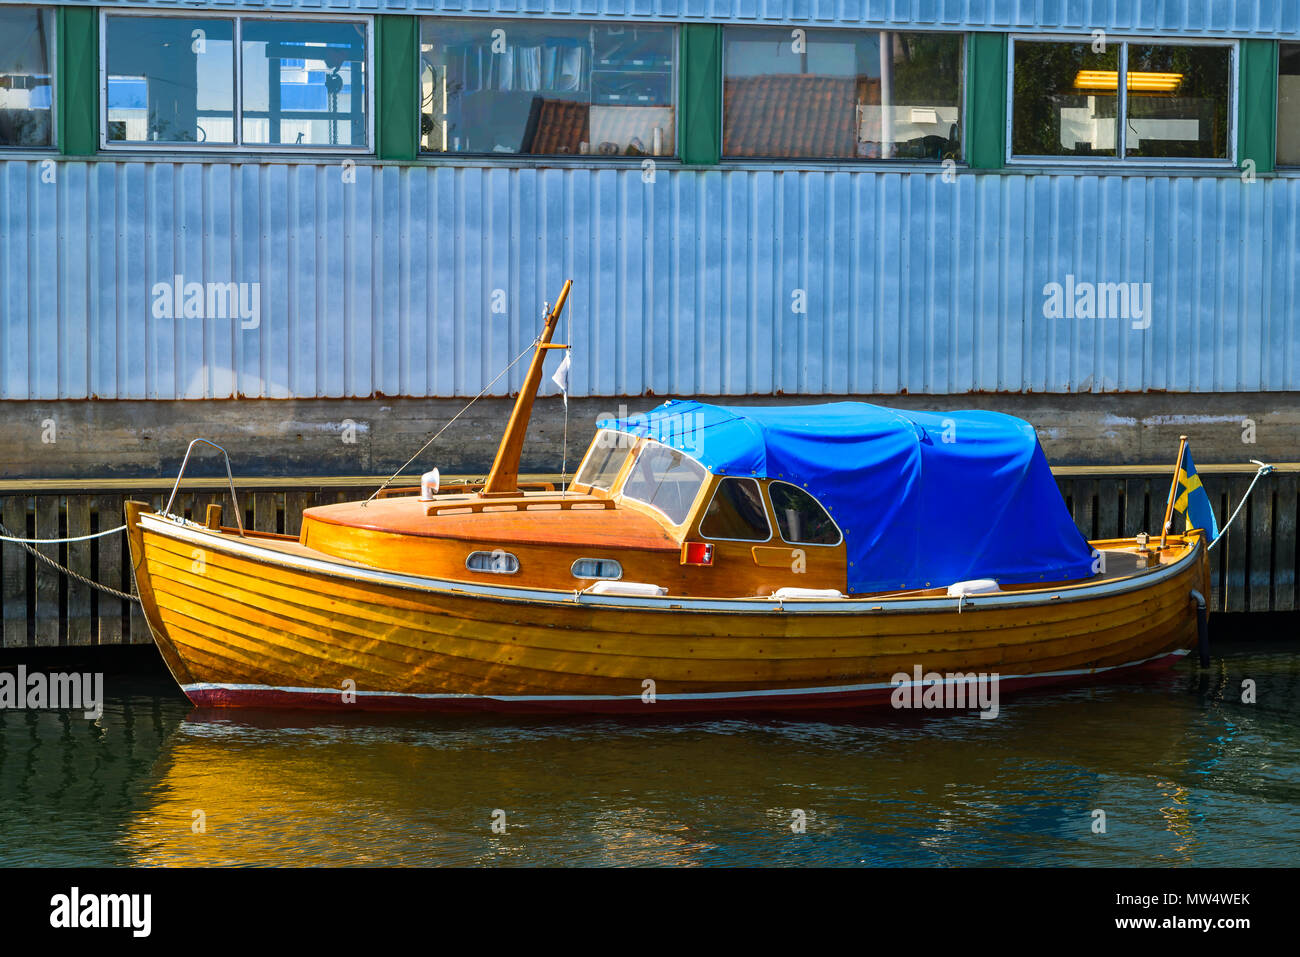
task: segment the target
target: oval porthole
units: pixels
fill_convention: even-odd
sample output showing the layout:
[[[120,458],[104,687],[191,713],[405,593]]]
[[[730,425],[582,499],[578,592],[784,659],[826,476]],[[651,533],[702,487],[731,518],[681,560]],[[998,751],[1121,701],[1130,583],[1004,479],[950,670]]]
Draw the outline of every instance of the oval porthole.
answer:
[[[621,578],[623,573],[621,565],[618,561],[610,559],[581,558],[574,561],[571,567],[573,577],[583,579],[617,580]]]
[[[513,574],[519,571],[519,562],[515,554],[498,549],[491,551],[475,551],[470,553],[466,560],[466,568],[471,571],[496,574]]]

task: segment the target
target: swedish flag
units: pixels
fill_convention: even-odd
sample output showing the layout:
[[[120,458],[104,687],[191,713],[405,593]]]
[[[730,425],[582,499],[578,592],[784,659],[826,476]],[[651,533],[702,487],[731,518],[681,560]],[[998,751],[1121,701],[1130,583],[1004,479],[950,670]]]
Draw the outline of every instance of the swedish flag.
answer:
[[[1211,541],[1217,538],[1219,533],[1213,508],[1197,474],[1190,453],[1190,446],[1185,446],[1179,466],[1173,510],[1183,515],[1186,521],[1186,529],[1198,528],[1205,530]]]

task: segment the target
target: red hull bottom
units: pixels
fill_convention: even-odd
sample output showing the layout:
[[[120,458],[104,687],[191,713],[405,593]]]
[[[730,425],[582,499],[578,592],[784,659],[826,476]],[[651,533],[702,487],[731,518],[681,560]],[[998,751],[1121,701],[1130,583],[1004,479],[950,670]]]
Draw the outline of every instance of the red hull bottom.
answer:
[[[902,711],[940,711],[952,708],[893,707],[895,688],[893,684],[846,690],[719,696],[659,696],[653,701],[645,701],[639,696],[615,697],[488,697],[464,695],[414,695],[356,692],[352,702],[343,701],[343,692],[266,686],[205,684],[185,686],[182,690],[197,708],[242,708],[334,711],[529,714],[726,714],[802,710],[837,710],[857,708],[883,708]],[[999,701],[1005,693],[1065,685],[1091,683],[1171,666],[1187,653],[1180,651],[1143,661],[1092,671],[998,678]],[[973,706],[958,710],[978,710]]]

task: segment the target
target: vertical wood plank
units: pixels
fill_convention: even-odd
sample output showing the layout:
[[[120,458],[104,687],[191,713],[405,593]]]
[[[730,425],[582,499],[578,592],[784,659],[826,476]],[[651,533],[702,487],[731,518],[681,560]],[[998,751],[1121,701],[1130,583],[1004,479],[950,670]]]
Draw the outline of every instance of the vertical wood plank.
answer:
[[[1276,483],[1275,541],[1273,593],[1273,611],[1290,611],[1297,609],[1296,590],[1297,535],[1298,490],[1298,478],[1296,473],[1279,473],[1272,478]]]
[[[18,544],[4,544],[3,549],[3,569],[0,587],[3,597],[3,648],[27,647],[28,643],[28,626],[29,614],[27,590],[27,566],[32,559]],[[12,533],[14,537],[28,537],[27,513],[28,503],[26,497],[19,495],[10,495],[5,497],[0,508],[0,520]]]
[[[1246,588],[1248,557],[1250,550],[1248,531],[1249,527],[1249,504],[1218,546],[1226,550],[1226,565],[1224,586],[1224,610],[1230,612],[1246,611]],[[1242,499],[1249,480],[1245,476],[1225,476],[1228,493],[1227,510],[1222,518],[1225,522]],[[1175,525],[1180,532],[1181,528],[1175,515]]]
[[[69,576],[66,581],[67,597],[67,643],[71,646],[86,646],[91,644],[91,587]],[[90,522],[91,504],[89,495],[72,493],[67,496],[67,537],[73,537],[91,534]],[[93,541],[71,542],[67,545],[67,568],[93,581],[91,556]]]
[[[257,491],[252,494],[254,515],[253,530],[267,532],[275,532],[277,528],[277,509],[276,496],[274,492]]]
[[[1118,479],[1104,478],[1098,481],[1098,538],[1117,538],[1121,536],[1120,510],[1121,489],[1124,483]]]
[[[98,539],[98,557],[97,580],[124,592],[130,591],[130,576],[125,557],[126,541],[125,532]],[[123,619],[124,612],[122,600],[101,591],[96,597],[97,611],[95,642],[100,645],[119,645],[123,643],[124,634]],[[94,507],[98,530],[115,527],[124,522],[123,498],[119,495],[102,494],[95,496]]]
[[[1248,507],[1250,512],[1247,603],[1251,612],[1270,611],[1272,573],[1274,500],[1275,490],[1267,479],[1262,479],[1256,486]]]
[[[44,562],[36,562],[35,646],[40,647],[59,646],[61,609],[60,588],[62,575],[59,571]],[[60,537],[60,520],[61,500],[59,496],[41,495],[35,497],[36,523],[36,538],[46,540]],[[60,546],[56,544],[43,545],[37,544],[36,548],[42,554],[56,561],[60,559]]]
[[[314,493],[310,490],[297,489],[286,492],[285,513],[285,534],[300,535],[303,511],[314,504]]]
[[[125,637],[126,642],[132,644],[150,644],[153,640],[152,635],[139,603],[131,600],[128,604],[128,631]],[[130,564],[129,545],[124,542],[122,548],[122,560],[126,568],[124,592],[134,593],[135,589],[133,578],[130,572]],[[161,511],[169,493],[157,492],[140,497],[144,500],[150,502],[153,511]],[[178,501],[173,506],[174,511],[180,512],[182,507],[178,492]],[[123,513],[123,506],[119,504],[119,513]]]
[[[1151,532],[1146,518],[1147,510],[1147,496],[1148,480],[1144,478],[1129,478],[1124,481],[1124,514],[1123,537],[1133,537],[1142,531]]]
[[[1086,539],[1092,540],[1098,537],[1096,533],[1096,517],[1095,500],[1097,488],[1096,480],[1084,477],[1075,477],[1072,481],[1072,514],[1076,524]]]

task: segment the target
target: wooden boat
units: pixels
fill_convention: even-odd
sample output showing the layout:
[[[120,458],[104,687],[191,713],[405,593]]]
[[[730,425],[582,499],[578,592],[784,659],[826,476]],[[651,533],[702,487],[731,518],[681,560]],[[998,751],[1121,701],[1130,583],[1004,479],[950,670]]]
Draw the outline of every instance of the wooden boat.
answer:
[[[899,686],[932,684],[929,675],[992,675],[1005,690],[1170,663],[1196,644],[1209,586],[1204,532],[1086,542],[1073,525],[1030,425],[999,413],[907,413],[854,402],[779,408],[733,408],[673,401],[644,416],[603,421],[569,488],[520,486],[518,471],[525,430],[549,350],[568,284],[546,323],[490,473],[484,482],[442,487],[432,472],[422,487],[357,502],[307,509],[297,538],[223,526],[218,505],[200,523],[129,502],[127,512],[133,567],[144,612],[170,671],[195,705],[367,709],[647,712],[847,707],[890,702]]]

